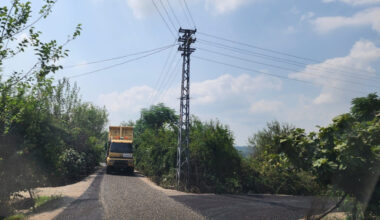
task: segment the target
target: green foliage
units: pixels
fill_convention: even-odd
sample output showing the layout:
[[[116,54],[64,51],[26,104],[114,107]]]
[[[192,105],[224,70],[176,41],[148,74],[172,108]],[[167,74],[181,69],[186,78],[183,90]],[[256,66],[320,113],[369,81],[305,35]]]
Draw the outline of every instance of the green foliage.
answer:
[[[26,218],[27,217],[23,214],[15,214],[17,215],[13,215],[6,218],[3,220],[22,220]]]
[[[104,127],[107,121],[107,114],[104,108],[99,108],[88,103],[83,103],[78,96],[79,91],[76,85],[72,86],[67,79],[61,80],[54,86],[52,74],[63,68],[57,62],[68,55],[65,45],[80,35],[81,25],[77,26],[72,36],[60,45],[56,40],[42,41],[42,33],[33,27],[36,22],[47,17],[51,11],[56,1],[45,0],[37,19],[31,22],[31,1],[12,0],[9,7],[0,5],[0,162],[0,217],[9,214],[8,205],[8,201],[11,195],[19,191],[30,190],[34,187],[71,182],[92,171],[101,159],[106,134]],[[28,70],[16,70],[3,74],[2,65],[5,60],[21,55],[27,51],[33,52],[34,56],[27,58],[37,62]],[[16,40],[19,33],[24,33],[28,36],[20,42]]]
[[[212,121],[204,123],[193,117],[191,123],[190,137],[191,139],[190,146],[191,178],[193,187],[202,192],[239,192],[241,188],[240,178],[239,180],[241,158],[237,151],[233,146],[234,141],[233,136],[228,127],[221,124],[217,121]]]
[[[152,106],[148,109],[142,109],[141,111],[141,115],[140,119],[136,122],[135,129],[135,133],[138,134],[146,129],[150,129],[157,130],[167,124],[173,127],[173,125],[177,122],[178,118],[178,116],[176,115],[174,110],[166,107],[163,103],[159,103],[158,105],[154,105]]]
[[[240,191],[241,185],[239,177],[240,156],[233,146],[233,137],[231,131],[225,126],[217,122],[212,121],[204,123],[195,118],[191,119],[190,149],[191,179],[195,181],[190,182],[192,191],[205,192],[235,192]],[[135,153],[136,167],[146,175],[151,177],[155,182],[167,187],[175,187],[176,161],[178,131],[175,125],[177,121],[178,117],[173,110],[160,104],[141,111],[141,118],[136,122],[135,133]]]
[[[167,186],[172,186],[174,182],[170,182],[169,180],[174,180],[167,176],[175,166],[176,162],[177,132],[175,129],[174,124],[177,118],[173,110],[165,106],[162,103],[157,105],[152,106],[148,109],[143,109],[141,112],[141,116],[135,125],[135,134],[134,138],[136,167],[147,175],[151,177],[155,182],[160,183],[164,181]]]
[[[170,130],[163,128],[161,128],[158,130],[147,129],[135,139],[135,143],[139,145],[135,152],[136,164],[138,170],[141,170],[145,174],[152,177],[155,182],[160,183],[162,180],[164,175],[168,173],[171,168],[175,167],[176,161],[176,154],[177,138],[176,133]]]
[[[301,129],[296,129],[289,135],[283,135],[281,142],[281,150],[289,159],[293,166],[301,170],[309,170],[316,176],[319,183],[324,186],[332,186],[351,196],[363,205],[369,204],[364,214],[368,216],[380,214],[378,198],[379,198],[380,154],[380,115],[375,116],[380,109],[380,101],[374,93],[366,97],[353,99],[351,113],[341,115],[334,118],[333,123],[325,127],[321,127],[318,134],[312,133],[308,135]],[[357,208],[352,209],[356,212]]]
[[[291,131],[294,130],[294,126],[286,124],[282,124],[282,126],[278,121],[275,121],[267,123],[267,127],[262,130],[255,133],[252,137],[248,139],[249,147],[253,148],[252,152],[253,152],[252,156],[256,158],[259,158],[266,155],[267,154],[274,154],[278,153],[279,143],[278,136],[290,134]]]
[[[281,125],[278,121],[274,121],[267,124],[267,127],[253,135],[249,140],[249,146],[253,148],[253,153],[251,157],[243,162],[244,174],[241,176],[244,178],[243,187],[245,191],[251,191],[261,193],[299,194],[307,195],[316,193],[320,190],[318,185],[315,180],[314,176],[307,170],[301,170],[291,162],[293,158],[297,158],[308,152],[300,150],[301,154],[292,151],[294,148],[290,148],[288,156],[282,152],[284,147],[282,143],[281,136],[286,136],[304,131],[301,129],[297,129],[290,125],[286,124]]]
[[[62,176],[69,178],[69,179],[74,180],[80,179],[81,175],[84,175],[86,171],[84,168],[85,166],[85,158],[84,153],[80,153],[73,149],[65,149],[59,157],[58,160],[58,170]]]
[[[380,110],[380,98],[375,94],[377,93],[371,93],[366,97],[362,97],[356,98],[352,100],[351,114],[359,121],[370,121],[374,118],[376,114],[380,113],[379,108]]]
[[[37,208],[42,206],[51,201],[61,199],[62,197],[63,196],[53,195],[51,196],[38,196],[35,200],[35,207]]]

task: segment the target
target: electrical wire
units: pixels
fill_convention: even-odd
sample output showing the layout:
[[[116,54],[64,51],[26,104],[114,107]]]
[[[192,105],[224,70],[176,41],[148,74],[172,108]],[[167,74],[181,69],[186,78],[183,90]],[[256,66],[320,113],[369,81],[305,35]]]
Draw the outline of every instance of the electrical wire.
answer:
[[[142,51],[134,53],[124,55],[110,58],[94,61],[89,62],[85,63],[70,65],[65,66],[62,68],[67,69],[68,69],[77,67],[89,65],[96,64],[104,62],[106,62],[121,59],[132,56],[143,54],[158,50],[168,48],[166,47],[171,47],[177,45],[178,44],[174,44],[176,43],[172,44],[157,48],[149,50]]]
[[[181,24],[177,16],[176,15],[175,11],[173,9],[169,0],[166,0],[167,3],[170,9],[170,10],[172,13],[179,27],[181,26]]]
[[[158,98],[156,97],[161,93],[161,89],[162,91],[164,84],[165,86],[165,81],[166,81],[168,76],[170,75],[170,71],[173,67],[175,65],[175,61],[174,63],[177,54],[179,53],[177,52],[178,53],[174,53],[174,55],[171,60],[170,63],[172,65],[167,66],[167,67],[164,71],[165,73],[163,77],[161,82],[160,82],[156,91],[157,91],[153,97],[154,98],[150,101],[153,102],[155,102],[153,101]]]
[[[196,48],[210,53],[221,55],[223,56],[248,62],[272,67],[283,70],[295,72],[300,72],[303,70],[299,70],[283,67],[266,63],[259,62],[252,60],[239,57],[231,55],[218,52],[210,50],[203,48],[198,47]],[[326,78],[335,80],[348,83],[362,85],[368,87],[372,87],[378,89],[380,89],[380,87],[373,85],[362,83],[357,81],[353,81],[339,78],[328,76],[329,75],[318,74],[317,76],[325,77]],[[315,77],[317,75],[306,72],[303,71],[304,74]]]
[[[270,76],[278,78],[280,78],[288,80],[300,82],[313,85],[315,84],[314,82],[303,80],[293,78],[289,78],[284,76],[270,73],[253,69],[239,66],[215,60],[197,56],[195,55],[193,55],[194,58],[206,61],[223,65],[236,68],[239,69],[251,72],[254,72]],[[343,88],[330,85],[323,84],[317,83],[323,86],[329,87],[335,89],[345,91],[349,91],[356,94],[359,93],[364,93],[362,94],[366,93],[363,91],[352,89]]]
[[[188,15],[184,6],[184,3],[180,0],[178,1],[181,3],[179,3],[181,7],[183,12],[185,12],[183,14],[185,15],[187,22],[189,25],[190,27],[191,25],[191,21],[188,16]]]
[[[184,3],[188,13],[190,17],[193,24],[194,28],[196,27],[193,17],[190,10],[189,9],[188,5],[187,4],[186,0],[183,0]]]
[[[172,34],[173,38],[176,38],[176,36],[173,32],[168,24],[161,13],[156,4],[154,1],[155,0],[151,0],[154,5],[154,6],[156,10],[159,14],[161,18],[164,22],[170,33]]]
[[[226,45],[219,43],[209,41],[200,39],[196,39],[202,44],[228,50],[243,54],[245,54],[256,57],[260,58],[277,62],[284,63],[291,65],[305,68],[307,66],[312,69],[316,70],[320,70],[322,69],[327,72],[333,73],[337,73],[335,72],[330,71],[332,70],[331,68],[310,66],[311,64],[299,62],[283,58],[276,57],[260,53],[254,52],[247,50]],[[353,75],[349,73],[347,73],[341,70],[337,70],[340,72],[344,75],[357,78],[359,79],[368,80],[370,76],[366,74],[359,74]],[[380,77],[374,76],[371,77],[380,80]],[[362,75],[366,77],[364,78],[359,76],[357,75]]]
[[[176,29],[177,31],[177,29],[174,24],[167,10],[166,9],[165,5],[163,4],[162,0],[159,0],[159,1],[167,16],[169,21],[173,27],[175,31]]]
[[[172,56],[172,55],[175,50],[175,49],[169,52],[167,57],[165,61],[162,69],[157,80],[156,81],[153,87],[154,89],[157,88],[161,81],[161,79],[164,74],[163,74],[167,66],[169,60]],[[148,99],[148,102],[152,101],[150,100],[157,94],[151,94]]]
[[[164,92],[159,96],[157,100],[158,100],[158,102],[162,99],[160,98],[164,98],[166,95],[171,86],[177,77],[177,76],[181,74],[176,75],[177,70],[180,65],[179,66],[181,59],[178,59],[177,63],[176,64],[172,70],[170,75],[169,76],[168,80],[166,84],[163,88],[164,88],[163,90]]]
[[[130,59],[123,62],[111,65],[106,67],[91,71],[75,75],[73,75],[66,78],[75,78],[91,74],[105,70],[107,70],[124,64],[144,58],[152,55],[163,51],[168,49],[171,47],[169,47],[156,51],[150,53],[145,55]]]
[[[323,61],[311,58],[304,57],[280,51],[269,49],[261,47],[254,45],[249,44],[242,42],[236,41],[221,37],[206,33],[202,32],[198,32],[198,34],[210,37],[221,40],[249,47],[256,49],[273,53],[280,54],[286,56],[295,58],[307,61],[310,61],[316,64],[317,63],[322,63]],[[346,69],[346,71],[352,71],[352,69],[341,67],[344,69]],[[361,71],[369,73],[371,73],[366,70],[361,70]],[[353,73],[356,74],[358,73]]]

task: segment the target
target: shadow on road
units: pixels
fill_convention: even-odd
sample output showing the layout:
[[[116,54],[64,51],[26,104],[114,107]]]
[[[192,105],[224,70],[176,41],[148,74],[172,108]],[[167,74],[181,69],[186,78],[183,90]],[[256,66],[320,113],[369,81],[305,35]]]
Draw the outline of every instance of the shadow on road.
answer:
[[[54,219],[95,219],[103,219],[103,207],[101,203],[99,198],[100,194],[100,185],[105,173],[103,168],[103,170],[97,173],[97,175],[89,187],[78,199],[74,201],[61,213]]]
[[[214,219],[298,219],[303,218],[308,215],[322,212],[326,206],[320,207],[317,211],[314,206],[316,199],[315,197],[301,196],[264,195],[228,195],[200,194],[198,195],[179,195],[171,196],[172,199],[185,205],[198,212],[207,218]]]
[[[135,171],[131,174],[127,172],[119,171],[113,171],[109,173],[106,174],[109,175],[123,176],[134,177],[145,177],[144,175],[137,171]]]

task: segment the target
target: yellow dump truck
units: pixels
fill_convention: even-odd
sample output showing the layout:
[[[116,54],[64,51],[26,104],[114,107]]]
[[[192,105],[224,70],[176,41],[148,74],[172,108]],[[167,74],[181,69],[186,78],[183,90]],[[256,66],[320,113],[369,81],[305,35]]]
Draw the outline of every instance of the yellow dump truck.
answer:
[[[107,164],[106,172],[109,173],[115,170],[124,171],[128,172],[129,174],[133,174],[134,170],[133,153],[133,127],[129,126],[109,126],[109,135],[107,147],[107,151],[106,166]]]

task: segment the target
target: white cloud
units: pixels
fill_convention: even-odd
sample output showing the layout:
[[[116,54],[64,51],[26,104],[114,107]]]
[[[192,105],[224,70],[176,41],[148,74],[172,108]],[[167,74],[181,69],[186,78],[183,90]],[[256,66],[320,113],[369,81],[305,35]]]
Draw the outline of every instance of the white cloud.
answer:
[[[253,113],[259,113],[274,112],[279,111],[281,106],[283,105],[283,103],[279,101],[278,101],[260,100],[260,101],[252,103],[250,108],[250,112]]]
[[[126,90],[123,92],[114,92],[107,94],[101,94],[99,97],[99,102],[103,105],[105,105],[110,112],[124,112],[127,114],[133,114],[139,112],[141,108],[147,107],[147,101],[150,96],[153,95],[154,91],[153,89],[147,86],[137,86]]]
[[[380,3],[380,0],[323,0],[324,3],[329,3],[339,1],[343,3],[349,4],[354,6],[363,5],[377,4]]]
[[[299,11],[298,8],[295,6],[293,6],[290,10],[291,13],[295,15],[298,15],[300,13],[300,9]]]
[[[230,12],[235,10],[243,6],[255,2],[262,0],[192,0],[187,2],[189,6],[196,4],[203,3],[206,9],[217,14],[222,14]],[[151,15],[157,13],[155,8],[151,0],[126,0],[127,5],[132,9],[133,13],[136,18],[141,19]],[[169,0],[171,5],[173,9],[178,11],[182,11],[184,6],[183,3],[176,0]],[[156,1],[157,7],[163,12],[162,6]],[[177,14],[180,20],[186,19],[181,14]],[[163,0],[163,2],[168,10],[168,5]]]
[[[260,97],[260,103],[265,103],[264,96],[272,92],[282,90],[282,80],[261,75],[255,76],[244,74],[233,76],[228,74],[224,74],[216,78],[199,82],[192,82],[191,87],[191,114],[199,116],[203,120],[208,120],[218,118],[224,123],[229,124],[233,130],[238,136],[238,142],[244,144],[247,137],[251,130],[247,129],[245,132],[241,132],[242,123],[247,123],[245,118],[249,116],[253,104],[257,102],[258,97]],[[110,123],[115,124],[132,119],[138,119],[140,110],[149,106],[151,100],[148,99],[158,91],[148,86],[136,86],[121,92],[114,92],[100,95],[98,99],[98,104],[106,106],[110,114]],[[159,95],[155,96],[156,101],[152,104],[163,102],[168,106],[178,111],[179,102],[178,98],[180,90],[178,84],[163,92],[162,96]],[[271,111],[278,103],[271,101],[267,103],[266,111]],[[265,111],[265,107],[261,107],[261,111]]]
[[[269,89],[280,90],[282,87],[282,82],[277,79],[272,79],[261,75],[254,77],[247,74],[243,74],[239,76],[235,77],[229,74],[225,74],[215,79],[209,80],[201,82],[197,82],[192,84],[192,96],[194,96],[194,104],[209,104],[213,103],[217,101],[222,101],[228,99],[235,99],[240,96],[240,97],[251,96],[254,92]]]
[[[191,90],[192,104],[197,105],[208,105],[217,102],[240,98],[252,97],[255,92],[266,90],[280,90],[282,87],[282,82],[278,79],[273,79],[262,75],[254,77],[247,74],[243,74],[235,77],[228,74],[224,74],[217,78],[200,82],[195,82],[191,84]],[[103,94],[98,97],[101,104],[106,106],[109,111],[114,112],[127,111],[130,113],[134,113],[139,112],[140,109],[148,105],[149,98],[155,97],[157,102],[164,102],[169,104],[169,106],[176,106],[178,94],[180,90],[176,87],[169,88],[167,91],[161,91],[163,95],[159,99],[160,95],[152,96],[158,92],[149,86],[137,86],[126,90],[123,92],[114,92],[107,94]]]
[[[319,64],[308,65],[303,71],[296,73],[290,74],[290,78],[309,81],[322,86],[322,91],[317,98],[313,100],[313,104],[318,104],[331,103],[339,100],[342,95],[348,96],[345,92],[332,88],[332,87],[350,90],[361,90],[374,88],[366,85],[376,86],[371,80],[375,73],[374,69],[371,65],[380,63],[380,48],[377,48],[371,41],[361,40],[356,42],[347,56],[329,59]],[[358,72],[361,75],[351,74],[354,72]]]
[[[297,31],[295,27],[293,26],[289,26],[285,29],[285,33],[288,34],[292,34],[296,32]]]
[[[154,6],[151,0],[127,0],[127,2],[128,6],[132,9],[133,13],[136,18],[141,19],[152,13],[156,13],[155,12]]]
[[[315,14],[314,12],[308,12],[304,14],[300,17],[300,21],[302,22],[308,20],[309,20],[316,15]]]
[[[379,34],[380,34],[380,7],[375,7],[377,8],[372,8],[361,11],[350,17],[337,16],[333,17],[321,17],[317,18],[312,22],[317,32],[321,33],[325,33],[344,27],[350,27],[369,26]]]
[[[236,10],[238,8],[253,2],[258,1],[256,0],[206,0],[206,8],[209,8],[209,4],[210,5],[215,9],[217,13],[221,14]]]
[[[271,89],[276,91],[281,90],[282,86],[282,81],[278,79],[268,77],[261,75],[254,77],[247,74],[243,74],[235,77],[229,74],[224,74],[215,79],[206,80],[201,82],[195,82],[191,83],[191,97],[193,105],[199,105],[199,106],[212,104],[233,101],[231,100],[244,99],[249,100],[254,97],[254,93],[260,91]],[[172,100],[177,100],[178,94],[180,90],[178,86],[169,89],[161,99],[156,102],[162,101],[166,103],[172,103],[171,99]],[[177,104],[175,102],[175,107]]]

